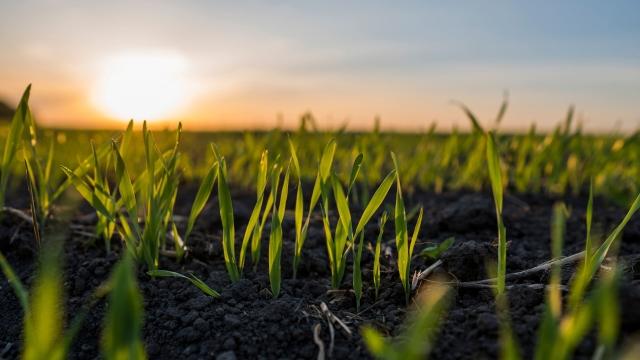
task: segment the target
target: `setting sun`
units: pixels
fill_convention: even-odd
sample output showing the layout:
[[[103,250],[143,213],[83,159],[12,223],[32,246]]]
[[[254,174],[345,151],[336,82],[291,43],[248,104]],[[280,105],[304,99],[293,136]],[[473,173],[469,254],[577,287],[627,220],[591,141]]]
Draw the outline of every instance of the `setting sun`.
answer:
[[[93,94],[93,101],[96,107],[106,115],[122,120],[132,119],[155,121],[175,115],[185,104],[188,99],[189,87],[186,79],[187,65],[186,59],[178,53],[170,52],[134,52],[118,54],[109,58],[102,64],[99,80],[96,82]]]

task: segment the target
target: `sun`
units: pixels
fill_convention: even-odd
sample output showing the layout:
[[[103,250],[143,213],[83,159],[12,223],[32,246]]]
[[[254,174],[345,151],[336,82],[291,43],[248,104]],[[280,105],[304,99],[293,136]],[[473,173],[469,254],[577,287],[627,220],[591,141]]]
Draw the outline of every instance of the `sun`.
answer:
[[[189,98],[189,86],[186,75],[188,66],[186,58],[179,53],[164,51],[147,51],[145,52],[130,52],[117,54],[105,59],[101,67],[99,78],[95,85],[92,97],[93,102],[98,109],[106,115],[115,118],[126,121],[130,119],[156,121],[177,115]]]

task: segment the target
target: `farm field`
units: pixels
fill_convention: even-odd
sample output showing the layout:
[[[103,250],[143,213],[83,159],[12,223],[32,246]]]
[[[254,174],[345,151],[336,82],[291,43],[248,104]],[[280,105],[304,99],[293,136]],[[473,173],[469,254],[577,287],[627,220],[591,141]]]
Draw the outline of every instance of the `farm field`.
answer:
[[[318,131],[312,115],[304,115],[296,131],[205,133],[181,132],[178,123],[174,129],[153,131],[132,122],[120,132],[38,129],[28,107],[28,89],[3,137],[0,194],[4,206],[0,220],[0,263],[4,275],[0,287],[0,358],[124,359],[367,358],[404,359],[515,358],[635,358],[640,322],[640,216],[640,135],[634,134],[589,135],[573,122],[573,109],[553,132],[501,133],[499,124],[508,104],[504,103],[495,119],[481,120],[464,106],[472,131],[405,133],[372,132]]]

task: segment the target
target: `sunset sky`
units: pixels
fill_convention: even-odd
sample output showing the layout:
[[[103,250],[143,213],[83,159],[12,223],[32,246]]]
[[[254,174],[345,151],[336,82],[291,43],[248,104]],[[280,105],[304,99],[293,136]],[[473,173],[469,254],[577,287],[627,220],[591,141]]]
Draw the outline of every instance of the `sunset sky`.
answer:
[[[231,2],[203,1],[42,1],[20,0],[0,3],[0,98],[14,105],[27,83],[33,83],[32,104],[40,123],[47,126],[100,127],[120,126],[130,117],[168,123],[180,120],[190,129],[270,128],[275,125],[294,126],[303,112],[312,111],[322,126],[335,127],[347,121],[351,129],[370,128],[376,115],[381,117],[383,127],[406,130],[423,129],[436,120],[441,130],[469,126],[463,114],[450,101],[463,100],[487,124],[494,118],[505,91],[509,91],[510,107],[503,125],[507,129],[524,129],[535,121],[544,130],[561,120],[572,103],[586,129],[594,131],[631,130],[640,127],[640,1],[403,1],[253,1]]]

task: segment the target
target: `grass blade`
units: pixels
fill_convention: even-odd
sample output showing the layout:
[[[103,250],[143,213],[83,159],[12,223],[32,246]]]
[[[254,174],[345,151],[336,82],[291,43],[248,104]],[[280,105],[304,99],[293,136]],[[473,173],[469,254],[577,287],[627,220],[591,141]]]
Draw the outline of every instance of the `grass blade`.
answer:
[[[488,171],[493,195],[496,212],[496,218],[498,226],[498,257],[497,280],[497,288],[499,294],[503,293],[505,289],[507,241],[506,236],[506,229],[504,225],[502,217],[503,201],[503,187],[499,155],[495,142],[494,137],[492,133],[487,133],[486,137],[487,143],[486,152]]]
[[[202,180],[191,208],[188,219],[187,226],[183,239],[186,245],[187,240],[191,233],[198,217],[204,208],[209,198],[216,180],[218,172],[218,163],[212,165],[205,176]]]
[[[374,259],[373,270],[372,274],[376,300],[377,300],[381,281],[381,269],[380,265],[381,245],[382,240],[385,226],[387,219],[387,212],[385,211],[382,215],[379,224],[379,228],[378,235],[376,241],[374,253]]]
[[[355,232],[354,236],[356,236],[364,230],[364,228],[371,218],[381,205],[388,193],[388,192],[396,179],[397,174],[396,170],[392,170],[384,179],[369,201],[358,222]]]
[[[227,169],[225,160],[220,155],[214,144],[211,145],[218,163],[218,194],[220,214],[223,230],[223,251],[228,274],[232,282],[240,280],[240,273],[236,263],[235,248],[235,235],[234,216],[231,195],[226,178]]]
[[[180,273],[167,270],[155,269],[147,272],[147,274],[153,277],[169,277],[180,278],[185,279],[189,281],[200,290],[205,294],[210,296],[216,298],[220,297],[220,294],[208,286],[205,282],[201,280],[193,274],[184,275]]]

